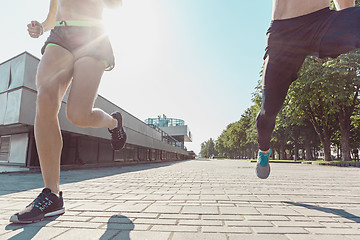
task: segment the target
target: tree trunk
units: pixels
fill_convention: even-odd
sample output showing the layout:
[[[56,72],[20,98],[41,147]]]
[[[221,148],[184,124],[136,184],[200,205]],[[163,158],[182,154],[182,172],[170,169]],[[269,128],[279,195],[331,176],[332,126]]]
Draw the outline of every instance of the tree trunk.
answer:
[[[305,153],[304,156],[306,160],[310,160],[312,159],[311,148],[309,137],[310,136],[306,133],[305,137],[304,146]]]
[[[304,147],[300,150],[302,150],[301,159],[304,159],[302,160],[306,159],[306,154],[305,147]]]
[[[314,117],[310,121],[313,125],[316,132],[317,133],[322,144],[324,149],[324,153],[325,161],[331,161],[331,150],[330,145],[331,147],[331,141],[330,139],[331,135],[329,130],[328,127],[323,125],[322,128],[318,125]]]
[[[306,143],[305,146],[305,156],[306,160],[311,160],[313,159],[312,155],[313,156],[312,154],[311,147],[309,143]]]
[[[280,160],[285,160],[286,158],[285,148],[285,144],[282,142],[281,141],[280,148]]]
[[[343,109],[341,109],[338,115],[339,125],[340,125],[341,137],[340,141],[341,145],[341,157],[342,161],[350,161],[351,159],[351,153],[350,138],[351,120],[350,117],[352,116],[347,113],[350,112]]]
[[[294,149],[294,161],[297,161],[299,158],[299,145],[298,141],[299,137],[299,131],[296,129],[295,128],[294,135],[294,146],[295,144]]]
[[[326,128],[324,128],[324,138],[322,142],[323,143],[325,159],[323,160],[327,161],[331,161],[332,160],[331,157],[331,146],[330,133],[328,129]]]
[[[276,152],[280,153],[279,152],[277,148],[274,148],[271,154],[271,159],[275,159],[275,152]]]
[[[319,134],[318,130],[317,132],[324,149],[324,160],[327,161],[331,161],[331,146],[330,133],[328,129],[329,128],[324,127],[323,130],[323,134]]]

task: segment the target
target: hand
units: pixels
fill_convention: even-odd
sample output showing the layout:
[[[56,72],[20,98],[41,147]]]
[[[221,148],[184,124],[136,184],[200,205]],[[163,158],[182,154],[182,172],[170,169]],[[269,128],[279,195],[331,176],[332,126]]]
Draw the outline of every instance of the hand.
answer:
[[[27,25],[28,29],[27,29],[30,36],[30,37],[34,38],[38,38],[39,37],[43,34],[44,30],[42,24],[37,21],[31,21],[31,23]]]

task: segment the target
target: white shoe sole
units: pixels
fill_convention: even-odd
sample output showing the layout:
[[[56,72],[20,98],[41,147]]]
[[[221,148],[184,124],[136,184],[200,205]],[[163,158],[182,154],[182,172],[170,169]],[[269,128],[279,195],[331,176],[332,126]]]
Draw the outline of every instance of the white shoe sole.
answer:
[[[10,222],[20,224],[28,224],[38,222],[43,220],[44,218],[48,217],[50,217],[60,215],[65,213],[65,208],[61,208],[63,209],[59,209],[59,210],[47,213],[43,216],[45,217],[41,219],[25,221],[21,221],[19,220],[17,215],[15,215],[11,216],[10,221]]]
[[[61,209],[53,212],[47,213],[43,216],[45,217],[50,217],[60,215],[65,213],[65,208],[63,208]]]

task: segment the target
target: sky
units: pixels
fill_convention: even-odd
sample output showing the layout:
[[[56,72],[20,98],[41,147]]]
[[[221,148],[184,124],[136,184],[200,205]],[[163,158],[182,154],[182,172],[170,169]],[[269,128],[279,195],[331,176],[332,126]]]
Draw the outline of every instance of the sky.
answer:
[[[272,1],[268,0],[251,1],[237,0],[123,0],[123,7],[115,9],[106,9],[103,16],[106,31],[111,41],[117,65],[110,73],[105,71],[98,93],[142,121],[164,114],[169,118],[183,119],[192,132],[193,142],[185,144],[188,149],[199,153],[201,143],[211,138],[217,139],[228,124],[238,121],[245,110],[252,105],[251,97],[258,80],[263,61],[264,50],[266,46],[266,32],[271,21],[271,13]],[[40,49],[48,36],[48,32],[38,39],[32,39],[27,34],[26,25],[32,20],[44,21],[48,12],[50,0],[17,0],[8,2],[0,9],[0,18],[2,33],[0,48],[0,63],[25,51],[41,59]]]

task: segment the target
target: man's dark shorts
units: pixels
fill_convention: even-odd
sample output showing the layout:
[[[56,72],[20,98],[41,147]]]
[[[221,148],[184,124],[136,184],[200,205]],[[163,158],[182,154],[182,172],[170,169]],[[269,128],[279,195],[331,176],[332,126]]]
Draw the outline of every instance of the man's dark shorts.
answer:
[[[322,57],[330,57],[334,58],[340,55],[354,50],[360,47],[360,7],[354,7],[340,11],[336,11],[326,8],[307,15],[289,19],[273,21],[268,31],[268,45],[266,49],[265,60],[268,55],[272,66],[271,72],[277,72],[277,77],[282,78],[287,78],[286,81],[294,81],[297,77],[297,73],[301,66],[306,56],[312,55]],[[265,87],[270,83],[265,81]]]
[[[50,35],[41,50],[41,52],[43,55],[47,46],[53,45],[57,45],[62,47],[74,54],[75,60],[85,56],[92,57],[104,63],[106,72],[113,69],[115,64],[113,52],[109,39],[105,34],[103,28],[98,26],[71,26],[64,24],[60,26],[57,22],[57,25],[51,31]]]
[[[275,126],[276,117],[284,102],[288,90],[291,83],[297,79],[297,74],[307,55],[313,55],[321,57],[336,57],[344,53],[360,48],[360,7],[354,7],[339,11],[334,11],[327,8],[312,13],[307,15],[289,19],[273,21],[268,32],[268,44],[264,58],[265,62],[263,72],[263,90],[262,94],[263,100],[261,108],[257,118],[258,141],[260,150],[268,150],[270,146],[271,134]]]

